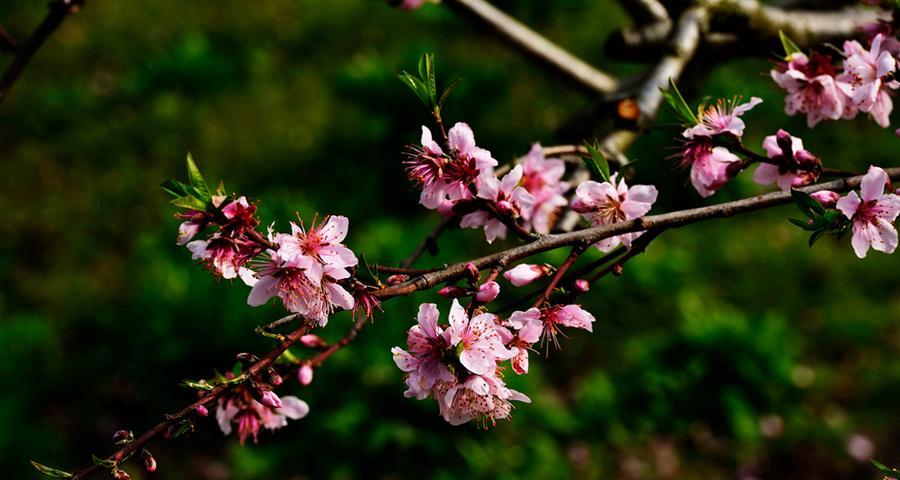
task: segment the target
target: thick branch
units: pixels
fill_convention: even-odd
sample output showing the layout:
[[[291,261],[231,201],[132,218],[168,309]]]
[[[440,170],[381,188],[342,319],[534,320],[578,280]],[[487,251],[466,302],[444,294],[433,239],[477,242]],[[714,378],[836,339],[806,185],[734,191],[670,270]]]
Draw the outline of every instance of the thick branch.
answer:
[[[588,64],[495,7],[485,0],[444,0],[445,4],[488,27],[506,41],[526,54],[534,60],[593,92],[605,94],[615,91],[618,85],[618,80]]]
[[[16,56],[0,78],[0,105],[5,100],[13,86],[22,74],[35,53],[58,28],[66,17],[71,13],[77,12],[84,3],[84,0],[57,0],[49,3],[49,13],[24,44],[18,48]]]
[[[791,193],[778,191],[732,202],[650,216],[624,222],[590,228],[578,231],[544,236],[533,242],[470,261],[479,269],[489,268],[501,259],[512,262],[540,253],[562,247],[583,243],[595,243],[602,239],[625,233],[658,228],[675,228],[710,219],[730,217],[767,208],[792,203]],[[458,263],[449,266],[445,269],[420,276],[398,285],[384,288],[373,293],[377,298],[382,299],[411,294],[416,291],[433,287],[440,283],[458,280],[465,275],[465,263]],[[798,189],[809,193],[822,190],[844,191],[857,187],[863,176],[852,177],[805,187]],[[900,179],[900,167],[885,170],[893,181]]]

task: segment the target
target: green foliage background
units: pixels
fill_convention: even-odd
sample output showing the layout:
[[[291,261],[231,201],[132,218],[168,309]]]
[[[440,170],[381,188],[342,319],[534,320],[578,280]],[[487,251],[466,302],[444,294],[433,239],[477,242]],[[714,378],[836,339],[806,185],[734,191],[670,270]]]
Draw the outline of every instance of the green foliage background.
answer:
[[[244,286],[214,281],[174,244],[177,223],[158,184],[182,174],[184,154],[191,150],[209,179],[224,179],[228,188],[259,200],[263,223],[337,212],[352,218],[348,244],[370,261],[399,262],[439,219],[419,206],[399,163],[402,145],[416,141],[427,113],[393,74],[412,67],[423,50],[436,52],[440,80],[465,79],[444,109],[447,120],[470,122],[479,142],[503,162],[525,152],[532,141],[552,144],[580,139],[559,135],[557,127],[589,106],[592,99],[527,62],[470,24],[438,6],[405,15],[373,0],[218,2],[150,2],[93,1],[49,40],[0,111],[0,201],[5,219],[0,224],[0,468],[6,478],[34,478],[28,459],[68,469],[111,450],[111,433],[120,428],[144,430],[193,398],[177,381],[229,368],[237,351],[264,352],[270,342],[253,334],[253,328],[282,314],[276,307],[248,308]],[[797,213],[789,207],[730,220],[704,223],[664,234],[618,278],[605,278],[583,301],[598,318],[594,334],[572,333],[563,350],[532,362],[532,373],[509,381],[535,400],[490,432],[441,422],[435,404],[404,399],[401,377],[388,350],[403,343],[418,303],[436,300],[430,293],[393,301],[352,347],[333,357],[305,389],[293,383],[284,389],[309,401],[310,416],[245,448],[220,433],[211,418],[189,439],[152,443],[163,479],[204,479],[473,477],[522,478],[873,478],[875,470],[847,455],[847,437],[860,432],[875,441],[875,456],[887,463],[900,464],[896,399],[900,393],[900,297],[896,280],[897,258],[874,253],[860,262],[848,245],[827,240],[808,250],[805,234],[784,219]],[[770,64],[760,59],[735,61],[683,80],[687,96],[761,95],[767,102],[746,116],[750,146],[782,126],[799,136],[831,166],[862,170],[869,164],[895,165],[900,148],[892,132],[862,118],[807,130],[804,119],[783,117],[781,94],[764,74]],[[601,52],[605,37],[628,20],[612,1],[509,2],[496,3],[589,61],[618,73],[636,73],[641,66],[609,62]],[[637,181],[661,188],[656,212],[705,204],[668,160],[677,130],[668,112],[634,149]],[[2,2],[3,25],[20,39],[43,16],[43,2]],[[440,264],[485,252],[479,231],[453,231],[441,240]],[[762,192],[746,175],[712,198],[711,203]],[[336,339],[350,324],[347,313],[333,317],[323,335]],[[763,436],[760,423],[775,416],[783,421],[783,432],[775,438]],[[152,478],[133,466],[132,478]],[[559,262],[565,252],[554,252],[545,259]]]

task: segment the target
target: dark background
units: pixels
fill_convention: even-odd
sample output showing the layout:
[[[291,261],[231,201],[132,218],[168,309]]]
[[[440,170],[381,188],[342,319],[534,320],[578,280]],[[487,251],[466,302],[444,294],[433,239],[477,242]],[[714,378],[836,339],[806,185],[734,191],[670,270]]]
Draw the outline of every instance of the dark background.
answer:
[[[210,180],[224,179],[228,189],[259,200],[262,220],[284,228],[294,214],[339,213],[352,218],[348,245],[371,262],[398,263],[440,219],[420,206],[400,164],[402,145],[416,141],[427,112],[393,74],[413,67],[422,51],[436,52],[440,80],[465,79],[445,109],[448,122],[468,121],[479,142],[503,162],[525,153],[533,140],[547,145],[582,140],[559,135],[558,127],[587,108],[593,99],[528,62],[439,5],[406,15],[373,0],[218,2],[157,1],[151,2],[92,1],[49,39],[0,111],[0,320],[0,470],[5,478],[34,478],[28,459],[68,469],[112,450],[111,434],[122,427],[141,432],[194,398],[177,382],[231,368],[237,351],[265,352],[271,344],[252,329],[283,314],[277,307],[247,308],[244,285],[215,281],[174,244],[177,223],[158,184],[183,174],[183,157],[190,150]],[[858,261],[848,243],[826,239],[809,250],[805,234],[785,221],[797,210],[785,207],[725,221],[703,223],[664,234],[618,278],[607,277],[582,299],[597,318],[594,335],[574,331],[560,352],[532,360],[532,373],[508,381],[535,400],[491,431],[449,426],[439,418],[435,402],[404,399],[401,373],[393,364],[389,347],[402,345],[419,303],[436,299],[430,292],[392,301],[358,341],[329,360],[308,388],[290,382],[283,390],[310,403],[310,416],[244,447],[221,434],[210,417],[191,438],[151,443],[160,471],[149,476],[132,464],[132,478],[201,479],[476,477],[515,478],[874,478],[873,468],[850,457],[846,447],[851,434],[866,435],[881,461],[900,463],[896,400],[900,394],[900,298],[896,281],[897,258],[875,252]],[[831,167],[863,170],[871,163],[894,166],[900,150],[894,134],[863,118],[806,129],[805,119],[784,117],[782,94],[767,77],[767,58],[712,64],[702,59],[682,84],[696,103],[701,96],[761,95],[766,103],[747,114],[747,144],[760,150],[761,139],[783,126],[799,137]],[[632,73],[642,67],[603,58],[604,38],[629,21],[614,2],[501,2],[496,4],[587,60],[615,73]],[[739,198],[764,191],[746,174],[707,202],[699,198],[669,160],[678,130],[667,111],[632,150],[637,181],[659,187],[658,212]],[[454,231],[442,238],[440,257],[421,264],[454,261],[502,248],[503,242],[486,249],[480,231]],[[2,24],[20,39],[44,16],[43,2],[2,2]],[[351,323],[347,313],[334,316],[322,336],[337,339]],[[767,437],[760,426],[781,421],[781,431]],[[559,263],[566,252],[552,252],[543,259]]]

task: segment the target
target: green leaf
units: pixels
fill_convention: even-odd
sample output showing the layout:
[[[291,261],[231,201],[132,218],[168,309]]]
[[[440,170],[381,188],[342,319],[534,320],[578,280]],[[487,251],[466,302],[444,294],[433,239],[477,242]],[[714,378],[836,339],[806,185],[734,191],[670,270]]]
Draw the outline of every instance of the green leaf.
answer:
[[[210,391],[214,389],[214,387],[205,381],[194,381],[186,379],[182,381],[182,385],[194,389],[206,391]]]
[[[193,159],[191,154],[188,152],[186,160],[189,182],[197,191],[200,195],[200,199],[208,202],[211,198],[210,191],[205,181]]]
[[[814,219],[826,213],[826,208],[809,194],[803,191],[792,189],[791,194],[794,201],[800,209],[808,217]]]
[[[434,57],[433,53],[425,52],[420,60],[420,77],[426,86],[428,97],[431,103],[432,108],[437,108],[437,95],[436,76],[434,64]],[[424,63],[424,73],[422,70],[422,66]]]
[[[802,53],[800,47],[786,35],[783,31],[779,30],[779,37],[785,52],[785,60],[790,60],[791,56],[795,53]]]
[[[185,420],[173,431],[172,436],[173,438],[177,438],[189,432],[193,432],[194,428],[194,423],[189,420]]]
[[[814,231],[818,228],[812,225],[811,225],[805,220],[789,218],[788,220],[795,225],[801,228],[806,231]]]
[[[184,196],[175,199],[170,202],[172,205],[183,208],[196,210],[201,211],[206,211],[207,207],[206,203],[199,199],[193,196]]]
[[[70,473],[60,470],[45,466],[32,460],[30,462],[35,469],[42,474],[50,477],[57,478],[72,478],[74,475]]]
[[[111,468],[116,466],[116,462],[112,461],[113,460],[102,459],[92,454],[92,460],[95,465],[106,468]]]
[[[812,233],[808,241],[808,244],[810,248],[818,241],[825,232],[824,230],[817,230]]]
[[[447,99],[451,93],[462,80],[462,79],[458,78],[451,81],[447,87],[443,92],[438,102],[437,107],[437,113],[440,114],[440,111]]]
[[[687,103],[677,87],[673,79],[669,77],[669,89],[667,90],[660,88],[660,92],[675,112],[687,123],[694,124],[698,123],[698,119],[690,107]]]
[[[420,100],[427,106],[431,107],[426,87],[422,81],[416,77],[404,71],[403,73],[398,75],[398,78],[405,84],[410,87]]]
[[[191,187],[179,181],[175,180],[169,180],[162,183],[161,187],[163,190],[177,198],[178,197],[186,196],[191,195]]]
[[[900,480],[900,472],[896,469],[887,466],[873,459],[871,462],[879,471],[885,478],[892,478],[896,480]]]
[[[586,166],[595,178],[600,178],[605,181],[610,182],[610,170],[608,161],[604,155],[597,146],[585,143],[585,146],[590,153],[590,157],[583,157],[583,160]]]

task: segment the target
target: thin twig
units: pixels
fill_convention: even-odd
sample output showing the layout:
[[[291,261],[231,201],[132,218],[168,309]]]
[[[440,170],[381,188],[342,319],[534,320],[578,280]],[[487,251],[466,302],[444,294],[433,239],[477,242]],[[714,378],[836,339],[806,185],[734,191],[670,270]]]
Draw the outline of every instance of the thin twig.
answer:
[[[426,250],[430,251],[434,254],[437,250],[437,239],[441,233],[445,230],[456,217],[447,217],[442,220],[423,240],[403,263],[401,264],[402,268],[410,268],[422,255]]]
[[[58,28],[66,17],[71,13],[77,12],[84,5],[84,0],[54,0],[48,6],[49,12],[25,43],[18,48],[16,56],[0,78],[0,105],[4,101],[15,83],[20,77],[35,53]]]
[[[543,293],[535,302],[533,307],[538,307],[543,303],[548,301],[554,289],[569,269],[580,256],[584,253],[588,246],[584,244],[576,244],[572,249],[570,254],[563,263],[558,268],[552,279],[548,283]]]

